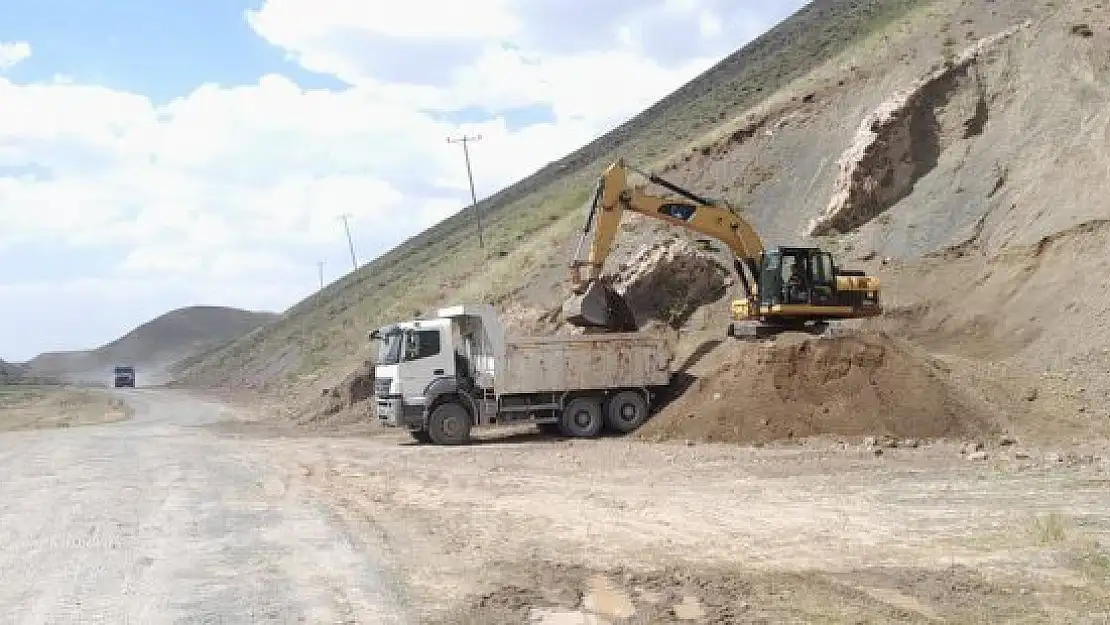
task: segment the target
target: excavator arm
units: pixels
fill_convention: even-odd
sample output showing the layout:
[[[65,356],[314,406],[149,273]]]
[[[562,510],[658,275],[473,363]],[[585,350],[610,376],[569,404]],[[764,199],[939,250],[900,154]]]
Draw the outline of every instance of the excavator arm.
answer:
[[[733,255],[737,272],[752,306],[758,296],[759,267],[764,249],[763,243],[750,224],[731,208],[701,197],[653,174],[641,171],[619,159],[607,168],[598,183],[593,200],[571,267],[574,295],[564,309],[571,324],[587,327],[600,327],[630,331],[636,329],[631,314],[609,287],[599,281],[604,264],[610,253],[625,210],[683,227],[716,240],[728,247]],[[628,185],[629,172],[634,172],[682,197],[678,200],[653,196]],[[582,248],[592,233],[587,260],[581,260]]]
[[[836,266],[828,252],[812,247],[778,247],[768,250],[747,220],[730,207],[701,197],[655,175],[638,170],[621,159],[609,166],[600,179],[570,268],[574,294],[563,306],[564,318],[574,326],[618,331],[635,331],[639,327],[625,300],[602,280],[602,271],[626,210],[691,230],[728,246],[746,297],[733,301],[731,335],[755,335],[805,327],[819,331],[829,319],[862,318],[881,314],[878,279],[858,271],[845,271]],[[630,171],[645,177],[648,181],[676,193],[681,199],[662,198],[648,194],[628,184]],[[586,239],[590,239],[588,257],[581,261]],[[788,261],[792,274],[788,280],[784,275]]]

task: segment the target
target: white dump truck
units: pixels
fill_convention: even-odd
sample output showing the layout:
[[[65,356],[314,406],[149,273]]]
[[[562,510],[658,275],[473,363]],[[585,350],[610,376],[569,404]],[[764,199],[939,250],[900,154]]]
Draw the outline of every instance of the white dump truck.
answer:
[[[370,340],[380,342],[375,369],[376,416],[383,425],[407,429],[418,442],[446,445],[466,444],[474,427],[530,423],[538,425],[542,430],[572,437],[595,437],[605,428],[627,434],[645,422],[659,391],[671,383],[673,351],[668,338],[644,333],[610,333],[573,336],[508,338],[497,312],[490,305],[463,305],[438,310],[435,316],[390,325],[370,332]]]

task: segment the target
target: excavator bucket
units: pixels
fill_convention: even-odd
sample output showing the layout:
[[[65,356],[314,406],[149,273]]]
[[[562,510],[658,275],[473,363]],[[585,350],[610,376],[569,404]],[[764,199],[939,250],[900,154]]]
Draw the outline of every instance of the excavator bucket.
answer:
[[[633,332],[638,330],[638,325],[630,308],[622,296],[602,281],[594,280],[583,293],[572,296],[563,306],[564,317],[568,323],[578,327],[600,329],[612,332]]]

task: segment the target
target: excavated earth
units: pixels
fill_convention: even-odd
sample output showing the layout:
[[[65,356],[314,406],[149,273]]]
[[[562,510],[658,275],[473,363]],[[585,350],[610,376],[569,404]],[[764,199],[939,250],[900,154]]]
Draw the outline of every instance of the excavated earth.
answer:
[[[885,334],[863,332],[830,338],[786,336],[767,344],[726,343],[717,348],[717,361],[703,362],[700,369],[680,376],[679,396],[634,434],[638,438],[653,441],[676,440],[730,443],[758,443],[823,435],[892,437],[900,439],[953,439],[984,434],[993,429],[993,420],[988,410],[960,391],[949,377],[948,367],[909,344]]]

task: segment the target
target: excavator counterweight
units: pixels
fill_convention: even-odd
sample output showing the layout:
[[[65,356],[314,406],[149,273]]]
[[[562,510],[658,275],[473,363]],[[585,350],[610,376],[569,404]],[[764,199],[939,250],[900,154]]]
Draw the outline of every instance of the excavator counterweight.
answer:
[[[745,292],[743,299],[733,300],[729,335],[739,338],[760,338],[788,331],[822,332],[831,320],[861,318],[881,314],[878,279],[858,271],[842,271],[828,252],[814,247],[778,247],[767,249],[750,224],[730,207],[699,196],[653,174],[636,169],[620,159],[609,166],[599,180],[571,267],[574,294],[563,306],[564,317],[570,324],[593,331],[631,332],[638,329],[637,319],[625,300],[602,276],[602,266],[610,253],[624,209],[679,226],[724,243],[732,253],[736,274]],[[629,185],[628,172],[635,172],[680,196],[680,200],[649,195]],[[581,260],[582,249],[592,232],[587,260]]]

